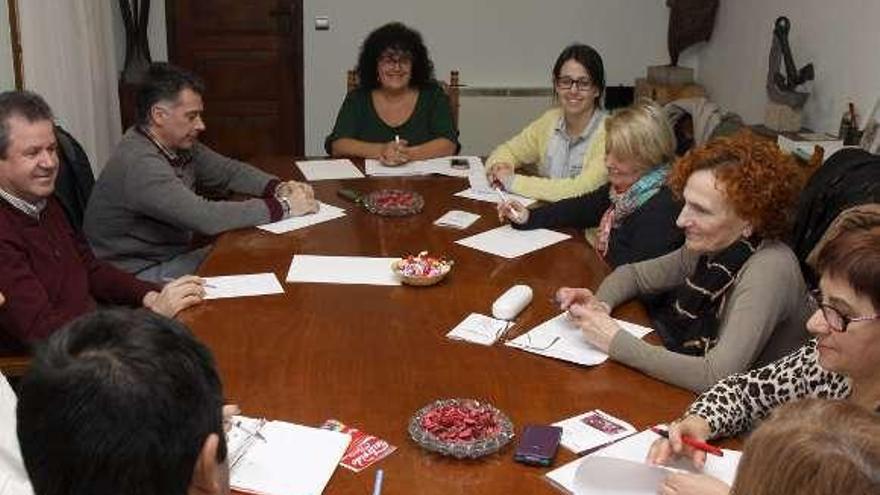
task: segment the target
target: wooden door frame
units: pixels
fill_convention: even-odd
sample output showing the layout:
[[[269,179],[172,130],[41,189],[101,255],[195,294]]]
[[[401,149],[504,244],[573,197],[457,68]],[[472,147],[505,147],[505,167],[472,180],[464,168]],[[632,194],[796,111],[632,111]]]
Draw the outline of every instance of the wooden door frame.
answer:
[[[299,131],[294,137],[294,155],[299,156],[304,156],[305,117],[304,98],[304,60],[303,48],[304,44],[303,25],[303,6],[304,0],[291,0],[290,7],[291,23],[290,39],[298,42],[288,43],[283,52],[291,58],[291,78],[294,88],[293,95],[294,99],[293,104],[297,110],[294,116],[295,126]],[[166,36],[168,51],[168,58],[171,63],[176,63],[179,55],[176,51],[177,41],[176,27],[177,23],[176,13],[178,0],[166,0],[165,4],[166,24]]]

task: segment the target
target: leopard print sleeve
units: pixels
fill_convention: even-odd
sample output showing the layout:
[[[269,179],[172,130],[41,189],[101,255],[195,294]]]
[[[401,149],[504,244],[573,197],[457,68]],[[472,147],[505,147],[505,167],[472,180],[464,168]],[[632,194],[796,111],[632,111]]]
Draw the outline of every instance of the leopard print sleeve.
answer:
[[[687,410],[686,415],[695,414],[707,420],[712,431],[712,437],[731,436],[750,430],[755,422],[765,417],[776,407],[789,401],[807,397],[813,397],[835,399],[849,396],[849,383],[844,376],[824,370],[819,366],[815,340],[811,340],[806,345],[786,356],[766,366],[744,373],[732,375],[722,380],[700,396]]]

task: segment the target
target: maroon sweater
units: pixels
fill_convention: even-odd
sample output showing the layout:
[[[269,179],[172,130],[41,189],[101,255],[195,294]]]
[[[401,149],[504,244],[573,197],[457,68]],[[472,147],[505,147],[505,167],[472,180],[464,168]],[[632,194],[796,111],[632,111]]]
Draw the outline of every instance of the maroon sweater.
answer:
[[[0,198],[0,289],[8,301],[0,309],[0,346],[8,347],[13,343],[29,343],[46,337],[72,319],[96,308],[96,302],[140,307],[145,294],[156,287],[95,258],[85,239],[71,228],[57,200],[53,196],[37,221]]]

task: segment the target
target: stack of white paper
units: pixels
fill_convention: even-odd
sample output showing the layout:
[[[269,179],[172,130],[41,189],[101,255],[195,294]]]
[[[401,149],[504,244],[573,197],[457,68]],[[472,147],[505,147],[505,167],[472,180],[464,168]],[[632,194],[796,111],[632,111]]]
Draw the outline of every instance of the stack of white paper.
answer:
[[[478,190],[471,188],[469,188],[454,194],[454,196],[461,197],[478,201],[487,202],[498,204],[502,202],[501,196],[493,189],[486,191]],[[504,193],[508,200],[516,201],[526,207],[530,206],[536,202],[536,199],[529,198],[511,193]]]
[[[586,341],[582,335],[581,331],[570,318],[566,311],[510,341],[504,344],[529,352],[586,366],[599,365],[608,359],[608,355]],[[622,329],[640,338],[653,330],[649,328],[615,319]]]
[[[407,176],[437,174],[454,177],[467,177],[472,169],[483,169],[482,161],[479,157],[471,156],[450,156],[418,161],[413,161],[399,166],[386,166],[377,160],[371,159],[365,160],[365,170],[367,175],[374,176]],[[468,168],[453,168],[452,159],[467,160]]]
[[[336,159],[334,160],[319,160],[297,161],[295,162],[307,181],[314,181],[336,179],[363,178],[364,176],[350,160],[346,159]]]
[[[435,225],[454,228],[463,230],[467,228],[480,218],[480,215],[459,210],[450,210],[434,222]]]
[[[391,268],[392,263],[400,258],[386,258],[347,256],[294,255],[287,276],[287,282],[300,282],[350,284],[383,285],[401,285],[400,280],[396,277]]]
[[[456,340],[460,340],[485,345],[491,345],[507,331],[512,323],[504,320],[500,320],[476,313],[472,313],[467,317],[447,334],[447,337]]]
[[[565,234],[545,229],[525,230],[516,230],[509,225],[506,225],[457,241],[455,243],[507,258],[515,258],[543,248],[570,238],[570,235]]]
[[[266,495],[287,495],[291,494],[312,495],[321,494],[336,468],[351,440],[348,434],[278,421],[271,421],[262,426],[259,432],[263,439],[248,438],[246,450],[231,469],[230,484],[235,490]],[[242,448],[238,440],[229,438],[229,452],[235,452]],[[248,428],[252,428],[257,424],[247,420]]]
[[[567,492],[577,495],[652,495],[656,493],[659,484],[671,472],[696,472],[688,460],[683,459],[670,466],[653,466],[646,463],[645,459],[652,443],[660,436],[647,430],[616,443],[604,449],[571,462],[546,474],[553,483]],[[732,484],[741,455],[738,451],[723,449],[724,457],[709,456],[702,472],[720,479],[728,484]]]
[[[319,208],[318,212],[306,215],[287,218],[283,220],[258,226],[259,229],[273,233],[280,234],[296,230],[345,216],[345,210],[325,203],[319,202]]]
[[[204,277],[205,299],[214,299],[253,296],[284,293],[283,289],[274,273],[261,273],[256,274]]]

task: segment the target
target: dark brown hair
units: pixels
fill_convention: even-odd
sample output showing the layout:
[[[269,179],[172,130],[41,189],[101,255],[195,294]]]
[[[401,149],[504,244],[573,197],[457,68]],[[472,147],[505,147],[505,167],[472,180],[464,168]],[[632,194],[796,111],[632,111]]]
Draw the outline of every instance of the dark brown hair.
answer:
[[[829,241],[823,246],[818,255],[816,268],[820,276],[829,276],[847,281],[854,291],[870,300],[875,309],[880,309],[880,225],[867,229],[845,230]]]

